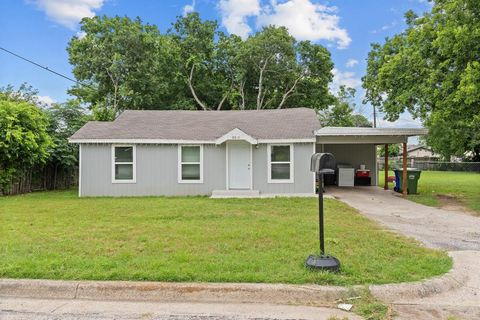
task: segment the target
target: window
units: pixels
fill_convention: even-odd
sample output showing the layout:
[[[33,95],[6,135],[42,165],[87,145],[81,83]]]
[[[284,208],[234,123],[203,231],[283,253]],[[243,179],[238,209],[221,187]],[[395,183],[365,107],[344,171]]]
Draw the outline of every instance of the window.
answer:
[[[135,165],[136,155],[136,147],[131,145],[129,146],[112,146],[112,183],[135,183],[136,177],[136,169]]]
[[[268,145],[268,183],[293,183],[293,145]]]
[[[189,145],[179,146],[179,163],[178,174],[180,183],[203,183],[203,167],[202,163],[203,159],[203,147],[196,145],[197,146]]]

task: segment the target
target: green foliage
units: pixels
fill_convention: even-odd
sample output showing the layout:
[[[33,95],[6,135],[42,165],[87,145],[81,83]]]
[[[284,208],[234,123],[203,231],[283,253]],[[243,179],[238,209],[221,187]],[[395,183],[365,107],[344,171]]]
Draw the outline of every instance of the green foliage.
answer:
[[[53,146],[53,142],[47,132],[48,122],[48,118],[42,110],[33,104],[20,100],[16,97],[11,98],[8,93],[1,92],[0,95],[0,188],[5,189],[13,179],[23,173],[23,170],[27,169],[37,164],[44,163],[48,156],[48,149]]]
[[[140,19],[132,20],[126,17],[116,17],[112,18],[96,16],[92,18],[83,18],[81,25],[81,30],[86,35],[82,37],[74,36],[68,44],[69,61],[73,66],[73,73],[76,79],[87,85],[76,85],[68,91],[82,101],[89,104],[97,120],[111,120],[123,109],[152,109],[165,108],[172,105],[176,101],[175,78],[175,58],[177,54],[170,38],[160,34],[156,26],[144,25]]]
[[[318,204],[315,198],[230,199],[211,199],[203,197],[78,198],[75,191],[34,193],[22,196],[0,198],[0,219],[3,228],[0,234],[0,278],[30,278],[177,281],[307,283],[345,285],[415,281],[444,273],[451,268],[451,260],[446,253],[419,246],[417,242],[386,230],[342,202],[326,199],[326,239],[328,251],[342,261],[342,270],[339,274],[311,271],[304,267],[305,258],[318,250]]]
[[[373,44],[368,59],[367,75],[363,79],[363,85],[366,90],[366,100],[383,110],[388,120],[396,120],[402,112],[408,111],[415,117],[421,118],[430,131],[427,141],[432,148],[448,159],[451,155],[463,156],[465,152],[471,152],[475,160],[480,160],[480,64],[478,54],[480,50],[480,7],[477,0],[439,0],[434,2],[431,12],[419,17],[412,12],[406,12],[407,30],[387,40],[383,45]]]
[[[390,157],[394,157],[399,156],[402,152],[402,145],[400,144],[389,144],[388,149],[388,153]],[[385,157],[385,149],[384,145],[380,145],[377,149],[377,154],[381,157]]]
[[[90,106],[97,120],[109,120],[125,109],[198,109],[205,110],[282,108],[302,106],[321,109],[333,103],[334,97],[329,93],[328,85],[332,80],[333,63],[326,47],[306,41],[298,42],[288,33],[287,28],[267,27],[244,40],[235,35],[227,35],[220,31],[217,21],[202,20],[196,12],[178,18],[167,33],[161,34],[155,25],[146,25],[139,19],[132,20],[126,17],[105,17],[83,18],[80,29],[86,34],[82,37],[74,37],[67,48],[75,77],[87,85],[76,85],[69,92]]]
[[[48,134],[52,137],[54,144],[50,149],[48,162],[56,166],[60,166],[66,169],[69,168],[73,168],[78,162],[78,145],[68,143],[68,138],[88,121],[90,118],[77,100],[70,100],[65,103],[59,104],[55,104],[47,110],[49,121]]]
[[[341,86],[333,106],[319,113],[320,122],[322,126],[341,127],[372,127],[372,125],[364,115],[354,113],[355,107],[354,101],[355,89],[351,88],[346,88],[345,86]]]

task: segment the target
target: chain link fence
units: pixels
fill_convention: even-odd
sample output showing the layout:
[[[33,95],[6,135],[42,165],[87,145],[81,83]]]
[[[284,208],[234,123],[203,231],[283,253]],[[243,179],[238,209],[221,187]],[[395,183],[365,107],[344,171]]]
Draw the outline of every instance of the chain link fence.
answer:
[[[472,172],[476,172],[480,173],[480,162],[450,162],[427,160],[419,160],[415,158],[407,158],[407,166],[412,168],[416,168],[421,170],[432,171],[449,171]],[[403,159],[396,157],[392,158],[389,158],[389,171],[397,168],[402,168]],[[377,162],[379,171],[384,169],[385,162],[384,158],[378,158]]]

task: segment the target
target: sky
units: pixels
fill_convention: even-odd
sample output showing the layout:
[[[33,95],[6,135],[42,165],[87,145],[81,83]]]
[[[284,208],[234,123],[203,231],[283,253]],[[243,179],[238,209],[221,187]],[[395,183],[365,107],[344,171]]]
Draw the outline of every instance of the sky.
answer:
[[[177,17],[192,11],[198,12],[202,19],[216,19],[224,32],[236,34],[244,38],[258,30],[265,25],[282,25],[288,28],[291,34],[299,40],[309,40],[324,45],[330,50],[334,64],[334,81],[331,88],[334,92],[339,85],[346,85],[357,89],[357,110],[371,120],[373,116],[372,106],[362,104],[363,90],[361,86],[361,77],[366,73],[366,59],[372,42],[382,43],[386,38],[402,31],[405,27],[403,16],[406,11],[411,9],[420,14],[431,9],[431,4],[426,0],[341,0],[337,1],[297,0],[190,0],[184,1],[156,0],[1,0],[0,5],[0,46],[23,56],[51,69],[73,78],[66,48],[70,39],[79,33],[79,22],[82,17],[91,17],[96,15],[140,17],[144,22],[157,25],[161,31],[166,31]],[[0,87],[11,84],[17,87],[25,82],[39,90],[39,96],[45,103],[62,102],[69,98],[67,90],[73,83],[10,55],[0,50]],[[396,122],[392,123],[379,119],[378,127],[419,127],[420,123],[404,113]]]

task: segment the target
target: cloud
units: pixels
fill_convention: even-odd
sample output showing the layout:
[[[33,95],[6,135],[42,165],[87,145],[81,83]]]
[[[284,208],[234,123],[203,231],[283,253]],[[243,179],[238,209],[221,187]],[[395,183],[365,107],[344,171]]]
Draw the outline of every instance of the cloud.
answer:
[[[57,102],[56,100],[47,95],[43,96],[39,95],[36,96],[37,99],[40,103],[49,107],[53,104]]]
[[[330,90],[334,93],[338,92],[339,88],[343,85],[347,87],[355,88],[356,89],[360,87],[362,83],[360,78],[356,77],[356,74],[353,72],[348,72],[350,71],[343,72],[335,68],[332,71],[334,78],[333,76],[333,81],[330,87]]]
[[[389,128],[397,128],[401,127],[408,128],[416,128],[423,127],[421,120],[417,118],[418,119],[413,119],[412,115],[408,112],[403,112],[400,116],[398,120],[391,122],[383,119],[383,115],[380,113],[378,116],[377,121],[377,125],[378,127]]]
[[[351,68],[355,66],[355,65],[359,63],[359,61],[355,59],[351,58],[347,60],[346,66],[347,68]]]
[[[372,30],[371,33],[376,34],[380,33],[387,30],[391,29],[398,25],[398,21],[394,21],[388,24],[384,25],[379,29]]]
[[[248,24],[247,18],[251,16],[256,16],[260,14],[261,8],[259,0],[220,0],[219,5],[220,12],[222,17],[222,23],[229,33],[235,34],[245,39],[252,30]]]
[[[314,3],[310,0],[290,0],[279,2],[275,0],[271,0],[269,4],[261,6],[260,0],[220,0],[219,7],[223,25],[229,33],[237,34],[243,38],[245,38],[253,31],[248,23],[248,18],[255,18],[257,28],[268,25],[285,26],[294,37],[299,40],[308,40],[315,41],[324,40],[335,42],[338,48],[345,48],[350,44],[351,40],[348,34],[347,30],[339,27],[339,16],[335,14],[337,8]]]
[[[191,4],[188,4],[183,7],[183,16],[185,16],[190,13],[195,11],[195,0],[193,0]]]
[[[310,40],[312,41],[325,40],[336,42],[339,49],[347,48],[351,41],[347,30],[339,27],[339,16],[335,14],[336,8],[314,3],[310,0],[290,0],[280,3],[272,0],[270,6],[266,6],[261,14],[258,18],[258,25],[268,25],[285,26],[294,37],[299,40]]]
[[[100,9],[103,6],[104,0],[35,0],[34,2],[41,11],[44,11],[48,18],[70,29],[74,30],[81,19],[85,17],[91,17],[95,16],[95,11]]]

